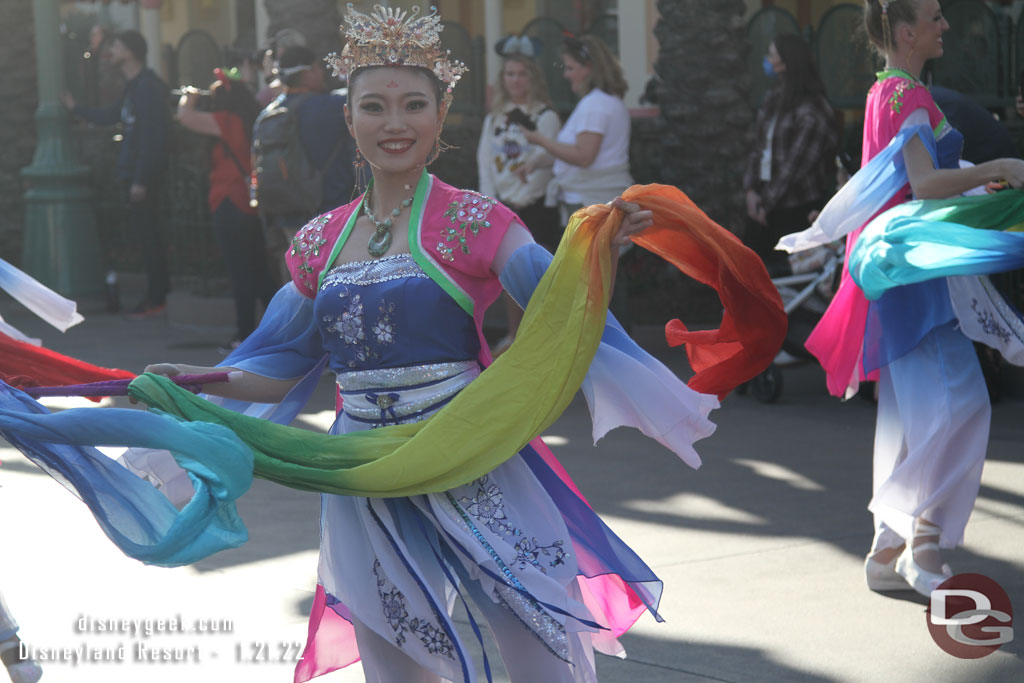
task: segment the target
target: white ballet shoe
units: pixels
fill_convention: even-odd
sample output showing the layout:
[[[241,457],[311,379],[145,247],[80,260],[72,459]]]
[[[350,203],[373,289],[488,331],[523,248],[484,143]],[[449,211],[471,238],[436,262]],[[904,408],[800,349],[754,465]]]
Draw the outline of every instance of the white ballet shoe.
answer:
[[[930,597],[931,592],[952,575],[952,569],[945,563],[942,567],[942,573],[932,572],[921,567],[916,561],[913,554],[913,547],[908,545],[896,561],[895,570],[915,591],[926,597]],[[916,546],[916,550],[933,550],[938,551],[939,547],[937,543],[924,543]]]
[[[876,592],[883,591],[911,590],[911,586],[896,571],[896,562],[899,556],[894,556],[887,564],[874,560],[872,556],[867,556],[864,566],[866,582],[869,589]]]

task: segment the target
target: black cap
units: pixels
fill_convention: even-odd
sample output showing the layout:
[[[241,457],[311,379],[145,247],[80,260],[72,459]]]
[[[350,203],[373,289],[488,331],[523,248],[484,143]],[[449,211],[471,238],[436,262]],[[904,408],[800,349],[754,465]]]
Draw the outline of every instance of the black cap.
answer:
[[[131,30],[124,30],[114,34],[113,39],[120,42],[141,62],[145,63],[147,51],[147,44],[145,39],[139,31]]]

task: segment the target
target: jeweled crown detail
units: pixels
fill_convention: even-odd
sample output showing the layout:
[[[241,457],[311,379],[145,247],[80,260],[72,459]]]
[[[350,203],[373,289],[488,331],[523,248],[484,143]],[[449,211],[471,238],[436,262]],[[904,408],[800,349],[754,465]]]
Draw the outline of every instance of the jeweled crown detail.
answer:
[[[412,66],[429,69],[446,87],[444,98],[446,105],[450,103],[454,86],[467,70],[466,64],[450,58],[450,52],[440,48],[440,33],[444,28],[434,6],[429,13],[421,16],[419,6],[413,6],[410,11],[376,5],[369,15],[356,10],[350,2],[346,12],[344,33],[347,41],[340,56],[335,53],[328,55],[326,60],[337,76],[347,77],[360,68],[375,66]]]

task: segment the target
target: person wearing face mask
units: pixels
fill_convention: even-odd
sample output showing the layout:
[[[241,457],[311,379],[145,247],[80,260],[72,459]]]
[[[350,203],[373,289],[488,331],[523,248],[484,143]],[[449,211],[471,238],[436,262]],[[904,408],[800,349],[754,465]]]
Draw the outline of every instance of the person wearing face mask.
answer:
[[[538,242],[553,253],[557,247],[563,225],[556,211],[544,203],[547,186],[552,176],[551,165],[554,159],[540,147],[527,142],[524,133],[535,130],[548,137],[555,137],[560,127],[560,121],[552,106],[543,74],[533,58],[538,47],[527,37],[509,36],[498,43],[496,50],[502,57],[502,69],[494,91],[492,111],[485,117],[477,152],[480,194],[496,198],[518,214]],[[496,356],[511,345],[523,312],[507,294],[503,298],[505,304],[508,328],[507,334],[491,350]]]
[[[798,35],[779,35],[769,47],[764,63],[766,72],[777,79],[776,85],[767,93],[758,113],[755,125],[755,141],[748,159],[743,180],[749,224],[746,241],[765,261],[771,273],[784,273],[789,269],[785,255],[774,250],[774,245],[784,235],[809,224],[831,194],[839,137],[836,116],[826,98],[824,86],[813,63],[809,47]]]

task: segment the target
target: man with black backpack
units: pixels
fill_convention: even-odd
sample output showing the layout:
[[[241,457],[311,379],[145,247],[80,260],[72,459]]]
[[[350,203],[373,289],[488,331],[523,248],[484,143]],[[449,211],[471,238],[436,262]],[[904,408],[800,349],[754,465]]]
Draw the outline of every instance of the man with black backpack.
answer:
[[[344,121],[345,96],[337,92],[328,92],[323,65],[313,52],[304,46],[286,48],[279,61],[278,72],[285,91],[261,112],[254,126],[252,148],[257,200],[271,262],[281,281],[287,281],[282,257],[296,231],[314,216],[349,202],[352,198],[354,179],[352,163],[354,147]]]

